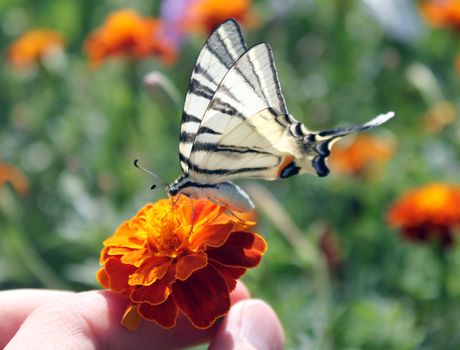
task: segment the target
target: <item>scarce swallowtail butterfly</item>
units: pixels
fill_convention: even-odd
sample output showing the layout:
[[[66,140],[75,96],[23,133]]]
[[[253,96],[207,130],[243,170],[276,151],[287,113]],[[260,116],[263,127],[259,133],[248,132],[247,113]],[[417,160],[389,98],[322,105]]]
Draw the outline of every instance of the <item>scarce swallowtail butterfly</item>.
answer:
[[[230,180],[241,178],[256,178],[270,180],[289,177],[297,174],[310,173],[323,177],[328,174],[327,160],[334,142],[351,132],[369,130],[394,117],[394,112],[383,114],[362,125],[323,131],[311,131],[289,114],[282,94],[270,46],[263,42],[248,49],[238,25],[234,20],[227,20],[214,31],[203,46],[193,70],[186,97],[182,117],[179,150],[180,164],[183,174],[166,189],[169,195],[183,194],[194,199],[207,198],[236,211],[246,211],[254,208],[249,196]]]

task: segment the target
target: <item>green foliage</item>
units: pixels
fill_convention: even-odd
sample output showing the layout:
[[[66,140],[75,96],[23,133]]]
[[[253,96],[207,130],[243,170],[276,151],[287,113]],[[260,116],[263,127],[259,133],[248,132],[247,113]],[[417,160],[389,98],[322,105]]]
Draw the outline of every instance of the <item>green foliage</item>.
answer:
[[[270,247],[260,267],[248,273],[245,280],[254,295],[270,302],[279,315],[286,330],[288,349],[459,349],[460,251],[456,246],[442,258],[433,246],[417,246],[402,240],[385,222],[387,208],[405,190],[432,181],[457,182],[460,167],[459,120],[435,134],[426,133],[421,118],[436,102],[447,100],[458,106],[459,78],[453,67],[460,37],[447,31],[424,28],[420,40],[400,43],[389,36],[359,1],[298,1],[283,15],[277,15],[268,1],[256,1],[256,11],[260,17],[260,27],[244,30],[250,45],[263,40],[272,45],[284,93],[290,112],[312,130],[363,122],[382,112],[394,110],[398,116],[373,134],[394,138],[398,151],[376,176],[368,178],[334,174],[325,179],[304,176],[262,185],[275,196],[314,253],[308,258],[283,235],[282,229],[270,218],[280,213],[261,214],[260,231],[266,235]],[[153,179],[131,166],[135,158],[170,182],[180,173],[177,152],[181,106],[192,67],[205,37],[194,37],[182,47],[178,62],[172,67],[165,67],[153,60],[135,62],[121,59],[108,61],[96,69],[90,67],[82,49],[84,39],[117,6],[131,6],[150,16],[159,6],[139,1],[88,1],[17,0],[0,2],[0,48],[5,62],[8,47],[20,33],[29,29],[43,27],[59,30],[67,39],[65,55],[29,71],[18,71],[6,64],[0,65],[0,162],[13,164],[26,175],[31,189],[21,196],[9,184],[0,187],[0,288],[67,288],[79,291],[98,287],[95,278],[102,241],[124,220],[130,217],[144,204],[165,196],[162,190],[148,191]],[[341,252],[339,265],[328,268],[317,246],[319,238],[326,228],[336,234]],[[178,92],[165,91],[161,86],[149,90],[143,87],[143,76],[154,70],[161,71]]]

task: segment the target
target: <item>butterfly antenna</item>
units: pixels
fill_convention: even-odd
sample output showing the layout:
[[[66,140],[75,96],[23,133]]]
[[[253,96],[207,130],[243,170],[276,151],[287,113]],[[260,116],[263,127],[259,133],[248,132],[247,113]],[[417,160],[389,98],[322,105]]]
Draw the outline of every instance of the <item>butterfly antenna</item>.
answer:
[[[169,188],[169,184],[165,181],[162,178],[151,171],[148,170],[139,164],[139,160],[137,159],[135,159],[133,163],[136,168],[140,169],[154,177],[161,181],[161,184],[163,184],[167,186],[167,188]],[[155,189],[157,186],[157,184],[153,184],[151,187],[151,190]]]

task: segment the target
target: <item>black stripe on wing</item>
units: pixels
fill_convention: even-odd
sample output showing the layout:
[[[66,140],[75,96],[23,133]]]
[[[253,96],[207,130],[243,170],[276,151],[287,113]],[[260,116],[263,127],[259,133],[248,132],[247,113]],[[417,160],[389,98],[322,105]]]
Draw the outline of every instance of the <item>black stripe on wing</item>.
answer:
[[[234,169],[224,168],[214,169],[210,169],[202,168],[195,164],[189,163],[190,170],[196,173],[210,175],[225,175],[245,173],[249,173],[253,172],[264,171],[270,169],[269,167],[247,167]]]
[[[214,94],[214,90],[203,84],[196,78],[192,78],[190,82],[188,90],[188,94],[192,94],[194,95],[203,97],[209,100],[211,99]]]
[[[189,114],[184,111],[182,115],[182,123],[192,122],[199,123],[201,122],[201,119],[193,115]]]
[[[234,153],[243,154],[247,153],[258,154],[272,155],[272,153],[260,150],[253,148],[243,147],[228,145],[224,145],[212,143],[194,143],[194,151],[218,152],[225,153]]]

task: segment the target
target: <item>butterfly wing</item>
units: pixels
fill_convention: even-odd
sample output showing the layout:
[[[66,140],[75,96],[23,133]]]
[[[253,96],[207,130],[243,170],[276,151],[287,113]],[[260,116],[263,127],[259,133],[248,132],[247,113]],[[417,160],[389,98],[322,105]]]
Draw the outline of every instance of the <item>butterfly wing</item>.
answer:
[[[241,177],[248,177],[268,179],[285,178],[296,174],[309,172],[322,177],[329,173],[326,162],[333,143],[350,132],[366,130],[378,126],[393,116],[393,113],[381,115],[367,123],[362,125],[319,132],[310,131],[301,123],[288,114],[279,83],[270,47],[263,43],[253,47],[243,54],[227,73],[217,89],[202,120],[201,124],[196,134],[188,164],[190,177],[201,183],[218,183]]]
[[[179,150],[180,163],[183,173],[188,173],[188,162],[195,137],[200,125],[202,118],[207,110],[216,90],[227,72],[247,49],[238,24],[233,20],[228,20],[220,25],[211,35],[206,42],[201,50],[192,73],[186,97],[182,117]]]

